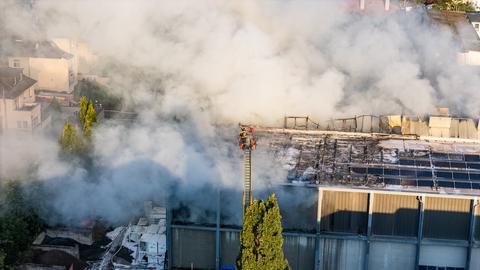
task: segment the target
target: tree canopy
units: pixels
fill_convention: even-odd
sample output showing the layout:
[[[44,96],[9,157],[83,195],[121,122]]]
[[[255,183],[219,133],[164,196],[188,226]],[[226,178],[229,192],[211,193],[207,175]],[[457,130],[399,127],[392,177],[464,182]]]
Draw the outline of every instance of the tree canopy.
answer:
[[[81,139],[78,137],[76,129],[71,123],[67,122],[68,123],[65,123],[63,128],[60,140],[60,144],[61,148],[64,153],[73,154],[74,154],[78,153],[81,149],[82,143],[81,144]]]
[[[255,269],[278,270],[290,269],[288,262],[284,257],[282,248],[283,244],[281,217],[280,210],[275,196],[273,193],[266,202],[255,200],[245,213],[243,227],[240,236],[241,247],[239,256],[237,260],[237,265],[238,269],[251,270]]]
[[[96,112],[93,105],[91,101],[88,104],[88,108],[86,112],[83,129],[83,133],[86,138],[90,139],[92,134],[92,128],[94,124],[97,120],[96,119]]]
[[[32,205],[25,197],[23,192],[23,188],[18,182],[12,181],[7,184],[5,189],[2,193],[0,199],[0,269],[4,269],[8,265],[14,264],[20,257],[22,252],[28,250],[35,237],[43,230],[43,224]]]
[[[458,11],[473,11],[475,10],[473,5],[471,1],[467,0],[416,0],[417,4],[418,3],[430,4],[435,8],[443,10]]]
[[[83,79],[79,81],[75,88],[74,93],[76,97],[86,96],[88,98],[92,100],[97,101],[102,104],[103,108],[111,110],[120,110],[122,106],[122,99],[112,94],[112,92],[107,88],[96,82]]]
[[[79,119],[79,123],[81,127],[84,127],[85,123],[85,120],[88,108],[90,102],[88,100],[85,96],[83,96],[80,98],[80,102]]]

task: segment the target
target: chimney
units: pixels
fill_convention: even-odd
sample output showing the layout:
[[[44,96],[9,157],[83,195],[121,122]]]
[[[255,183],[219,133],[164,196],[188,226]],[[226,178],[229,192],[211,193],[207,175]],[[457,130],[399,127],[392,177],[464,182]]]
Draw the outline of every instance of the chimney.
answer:
[[[390,0],[384,0],[385,2],[385,10],[388,11],[390,7]]]
[[[365,8],[365,0],[359,0],[360,2],[360,10],[364,10]]]

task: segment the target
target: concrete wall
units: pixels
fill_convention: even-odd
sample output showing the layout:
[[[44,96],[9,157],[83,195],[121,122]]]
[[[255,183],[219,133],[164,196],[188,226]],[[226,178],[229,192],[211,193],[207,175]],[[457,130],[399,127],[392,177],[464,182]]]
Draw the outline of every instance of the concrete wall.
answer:
[[[325,270],[341,270],[362,269],[364,264],[365,242],[358,240],[329,239],[322,239],[320,249],[321,247],[321,265],[320,269]]]
[[[372,242],[370,247],[369,266],[369,270],[394,270],[415,269],[415,263],[416,245],[410,244],[391,243],[383,242]]]

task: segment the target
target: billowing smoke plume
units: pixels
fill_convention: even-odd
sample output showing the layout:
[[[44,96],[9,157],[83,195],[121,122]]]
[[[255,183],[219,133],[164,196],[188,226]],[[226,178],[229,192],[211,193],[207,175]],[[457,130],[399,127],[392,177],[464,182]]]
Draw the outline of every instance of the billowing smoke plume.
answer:
[[[93,174],[66,164],[51,166],[62,168],[54,175],[43,174],[41,169],[48,165],[39,160],[39,177],[48,186],[51,193],[51,205],[64,217],[74,219],[89,215],[99,215],[114,221],[124,220],[137,210],[143,200],[176,196],[209,206],[216,203],[200,190],[215,186],[239,187],[242,171],[238,152],[235,148],[235,126],[238,122],[277,125],[285,114],[308,115],[320,121],[343,115],[398,113],[423,114],[431,111],[437,105],[449,106],[464,114],[478,118],[480,94],[475,88],[480,82],[480,76],[456,62],[457,43],[449,30],[431,26],[423,12],[358,14],[347,7],[346,1],[189,1],[62,1],[44,0],[22,5],[8,1],[0,3],[2,17],[0,30],[27,38],[67,37],[85,41],[101,58],[100,70],[111,79],[112,90],[125,98],[127,106],[139,112],[139,121],[132,126],[102,125],[95,132],[95,161],[99,170]],[[267,153],[260,153],[257,176],[259,185],[285,180],[285,174]],[[56,162],[52,156],[46,162]],[[14,161],[17,154],[9,156]]]

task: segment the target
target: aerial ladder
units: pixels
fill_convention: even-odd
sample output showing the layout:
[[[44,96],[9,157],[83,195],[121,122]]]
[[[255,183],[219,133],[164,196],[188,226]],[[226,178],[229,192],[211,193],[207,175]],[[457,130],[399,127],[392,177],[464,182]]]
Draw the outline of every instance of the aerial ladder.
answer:
[[[251,126],[247,132],[246,128],[242,127],[239,137],[239,144],[240,150],[242,150],[244,154],[244,180],[243,203],[243,214],[252,203],[252,153],[256,148],[256,139],[253,133],[253,129]]]

